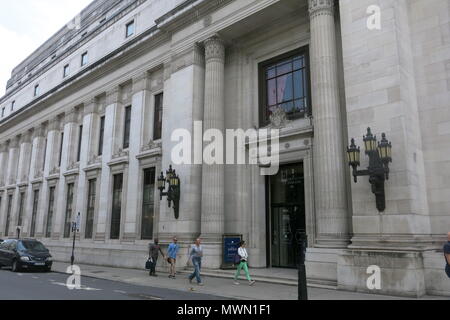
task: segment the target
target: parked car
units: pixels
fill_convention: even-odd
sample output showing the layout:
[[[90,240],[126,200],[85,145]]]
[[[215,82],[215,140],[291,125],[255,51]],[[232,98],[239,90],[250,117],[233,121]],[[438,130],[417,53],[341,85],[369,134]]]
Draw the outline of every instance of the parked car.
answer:
[[[3,242],[5,241],[2,239],[0,239],[0,244]]]
[[[23,270],[40,269],[48,272],[51,271],[53,260],[49,251],[40,241],[29,239],[10,239],[3,241],[0,245],[0,267],[11,267],[13,272],[17,272]]]

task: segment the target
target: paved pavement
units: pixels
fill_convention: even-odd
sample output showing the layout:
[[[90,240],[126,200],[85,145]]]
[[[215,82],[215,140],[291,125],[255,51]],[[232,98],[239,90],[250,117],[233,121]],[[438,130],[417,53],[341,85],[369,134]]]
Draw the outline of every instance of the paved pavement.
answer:
[[[69,290],[66,285],[69,275],[55,272],[50,273],[38,272],[32,272],[14,273],[7,269],[2,269],[0,272],[0,300],[192,300],[223,300],[226,298],[184,290],[174,290],[163,288],[144,286],[117,281],[113,281],[88,277],[81,277],[81,288],[77,290]]]
[[[83,276],[101,279],[154,288],[168,289],[178,291],[182,293],[190,292],[193,287],[196,293],[211,296],[220,296],[226,298],[242,300],[296,300],[298,296],[298,287],[290,285],[260,282],[258,282],[253,286],[249,286],[246,281],[241,280],[239,286],[233,284],[231,279],[208,276],[203,276],[204,287],[189,284],[186,272],[179,274],[175,280],[168,278],[168,274],[160,272],[158,277],[149,277],[148,272],[144,270],[129,269],[87,265],[79,265]],[[403,300],[407,298],[341,291],[331,289],[313,288],[309,287],[308,292],[310,300]],[[65,273],[69,265],[66,263],[55,262],[53,270],[60,272]],[[420,300],[449,300],[449,297],[439,297],[425,296]]]

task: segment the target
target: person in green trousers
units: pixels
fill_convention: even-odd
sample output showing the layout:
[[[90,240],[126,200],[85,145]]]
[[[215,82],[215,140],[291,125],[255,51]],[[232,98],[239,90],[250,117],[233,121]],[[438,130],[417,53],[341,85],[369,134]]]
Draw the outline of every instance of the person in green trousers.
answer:
[[[249,280],[249,285],[251,286],[255,284],[255,281],[252,280],[249,273],[248,264],[248,254],[246,249],[246,245],[245,241],[242,241],[238,250],[238,254],[240,258],[240,262],[237,268],[237,272],[235,276],[234,283],[235,285],[239,285],[238,278],[239,280],[241,270],[244,269],[248,282]]]

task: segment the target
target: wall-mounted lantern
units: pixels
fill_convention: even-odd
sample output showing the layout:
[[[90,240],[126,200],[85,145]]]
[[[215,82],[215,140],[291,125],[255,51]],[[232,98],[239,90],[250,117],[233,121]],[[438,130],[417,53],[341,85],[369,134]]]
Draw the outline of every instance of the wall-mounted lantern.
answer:
[[[349,164],[353,169],[353,175],[355,183],[357,183],[357,176],[369,176],[369,181],[372,187],[372,191],[376,197],[376,204],[377,208],[381,213],[386,209],[385,196],[385,190],[384,186],[385,180],[389,180],[389,163],[392,162],[392,145],[386,138],[385,132],[382,135],[382,140],[377,144],[376,136],[373,135],[368,127],[367,134],[363,139],[365,146],[365,152],[369,159],[369,167],[365,170],[358,171],[357,169],[360,165],[360,148],[355,145],[355,140],[351,139],[351,144],[347,149],[348,160]]]
[[[168,204],[169,208],[171,208],[173,202],[173,206],[175,214],[175,219],[179,219],[179,212],[180,190],[180,180],[175,170],[173,170],[171,164],[169,168],[166,172],[166,176],[165,178],[163,172],[161,172],[161,176],[158,179],[158,188],[160,191],[160,199],[162,200],[163,196],[167,196]],[[167,182],[169,185],[168,190],[169,191],[165,192]]]

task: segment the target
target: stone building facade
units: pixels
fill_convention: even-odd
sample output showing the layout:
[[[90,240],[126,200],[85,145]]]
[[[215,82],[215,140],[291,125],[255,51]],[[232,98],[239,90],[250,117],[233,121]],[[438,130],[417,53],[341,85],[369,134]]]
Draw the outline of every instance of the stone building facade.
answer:
[[[96,0],[72,23],[62,29],[13,70],[5,95],[0,100],[0,237],[14,237],[19,226],[22,236],[42,239],[58,260],[69,260],[71,248],[70,224],[79,212],[81,224],[77,247],[78,262],[127,267],[142,267],[150,240],[157,237],[166,245],[175,234],[183,246],[180,265],[186,262],[188,245],[199,236],[204,239],[206,268],[221,267],[223,234],[241,234],[248,243],[252,268],[295,267],[300,231],[308,233],[307,270],[310,283],[367,292],[368,266],[380,266],[382,286],[375,292],[412,296],[427,294],[450,295],[450,284],[444,273],[444,260],[441,247],[450,228],[450,105],[450,3],[446,0],[129,0],[110,1]],[[280,124],[280,170],[275,176],[262,176],[258,165],[186,165],[174,166],[181,179],[180,217],[176,219],[157,189],[157,177],[171,165],[171,152],[176,143],[170,139],[174,130],[182,128],[194,133],[194,122],[203,121],[203,129],[239,129],[264,128],[278,114],[287,119]],[[345,152],[352,136],[360,146],[368,126],[379,138],[384,131],[394,147],[390,178],[386,183],[386,211],[378,212],[367,176],[354,185]],[[379,8],[381,29],[368,28],[372,4]],[[362,155],[362,167],[368,166],[368,159]]]

